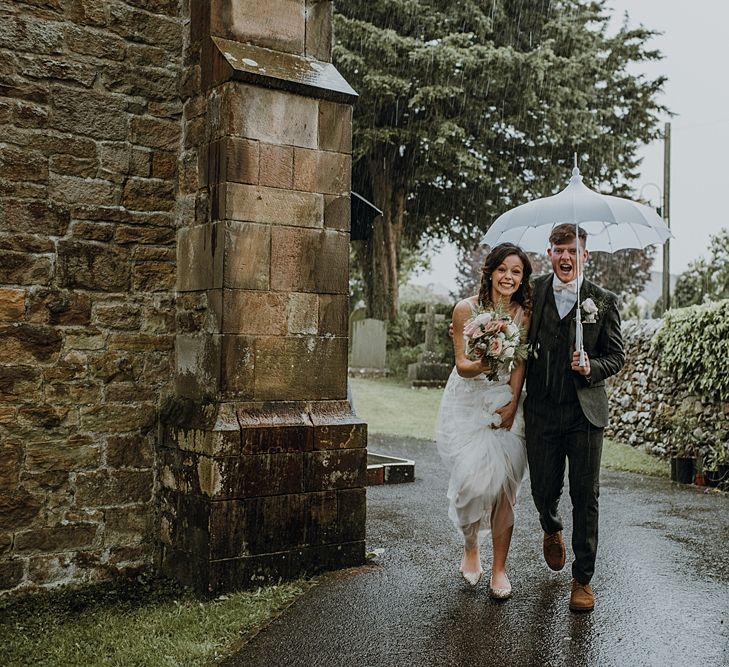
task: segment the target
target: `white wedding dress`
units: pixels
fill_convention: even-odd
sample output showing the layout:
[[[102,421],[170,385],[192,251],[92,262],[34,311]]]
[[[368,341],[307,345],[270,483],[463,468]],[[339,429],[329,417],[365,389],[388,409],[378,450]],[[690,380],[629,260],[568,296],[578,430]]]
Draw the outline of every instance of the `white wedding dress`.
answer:
[[[454,367],[445,388],[436,425],[436,444],[443,462],[451,472],[447,496],[449,500],[449,517],[464,534],[468,543],[478,536],[479,542],[490,532],[497,536],[514,524],[513,507],[526,470],[527,460],[524,439],[523,395],[511,429],[491,428],[499,423],[501,417],[494,412],[511,401],[512,391],[508,384],[509,373],[503,372],[497,380],[491,381],[482,374],[473,378],[462,378]],[[518,325],[524,316],[521,308],[514,320]]]

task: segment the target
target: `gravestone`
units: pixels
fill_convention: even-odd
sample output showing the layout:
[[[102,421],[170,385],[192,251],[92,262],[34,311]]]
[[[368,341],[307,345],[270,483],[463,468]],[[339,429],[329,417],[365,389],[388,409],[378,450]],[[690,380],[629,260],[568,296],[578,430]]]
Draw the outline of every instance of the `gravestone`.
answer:
[[[425,323],[425,349],[418,357],[418,362],[408,365],[408,377],[413,387],[428,386],[443,386],[446,382],[451,371],[452,365],[438,362],[439,357],[435,348],[436,325],[444,323],[445,315],[435,313],[433,305],[427,305],[425,313],[416,314],[416,321]]]
[[[357,375],[375,376],[387,374],[386,358],[387,325],[384,321],[371,318],[366,318],[354,322],[352,328],[353,341],[350,368]]]

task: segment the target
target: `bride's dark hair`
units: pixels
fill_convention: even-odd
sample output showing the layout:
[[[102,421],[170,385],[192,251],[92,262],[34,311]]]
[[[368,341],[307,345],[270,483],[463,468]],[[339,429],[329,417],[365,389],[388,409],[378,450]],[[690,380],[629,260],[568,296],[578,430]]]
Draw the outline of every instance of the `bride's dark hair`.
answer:
[[[521,284],[512,297],[513,300],[520,304],[525,311],[531,311],[531,292],[530,277],[532,273],[532,268],[529,258],[521,248],[511,243],[503,243],[493,248],[485,259],[482,269],[482,275],[478,297],[478,303],[485,308],[490,304],[491,290],[492,285],[491,276],[494,270],[503,263],[506,258],[512,255],[518,256],[522,263],[524,271]]]

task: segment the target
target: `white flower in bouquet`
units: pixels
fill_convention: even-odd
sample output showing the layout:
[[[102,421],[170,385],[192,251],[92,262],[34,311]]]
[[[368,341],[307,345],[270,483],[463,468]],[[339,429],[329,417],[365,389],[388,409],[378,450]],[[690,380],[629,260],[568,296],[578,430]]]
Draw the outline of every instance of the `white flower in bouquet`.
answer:
[[[497,379],[501,371],[511,372],[518,362],[527,357],[527,346],[521,343],[521,331],[508,314],[495,310],[481,312],[466,322],[464,329],[464,337],[466,344],[466,356],[472,360],[480,359],[485,368],[484,372],[490,380]]]

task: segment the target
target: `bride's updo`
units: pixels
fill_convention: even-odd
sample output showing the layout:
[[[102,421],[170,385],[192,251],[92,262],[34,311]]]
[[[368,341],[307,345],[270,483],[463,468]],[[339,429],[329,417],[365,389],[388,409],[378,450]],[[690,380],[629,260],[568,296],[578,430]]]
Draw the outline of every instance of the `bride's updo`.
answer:
[[[518,246],[512,243],[503,243],[493,248],[485,259],[482,269],[482,276],[479,289],[478,302],[481,306],[486,307],[490,306],[490,299],[492,283],[491,276],[494,270],[503,263],[506,258],[512,255],[518,256],[522,263],[524,271],[521,284],[512,297],[513,300],[520,304],[525,311],[531,311],[531,290],[530,277],[532,273],[532,267],[529,259],[525,252]]]

